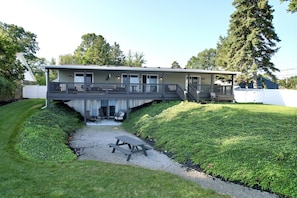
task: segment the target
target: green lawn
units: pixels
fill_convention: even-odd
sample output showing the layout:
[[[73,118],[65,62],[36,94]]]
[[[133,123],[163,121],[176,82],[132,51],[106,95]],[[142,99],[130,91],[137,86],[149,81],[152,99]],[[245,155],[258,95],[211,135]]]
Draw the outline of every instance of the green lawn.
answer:
[[[165,103],[154,104],[149,107],[138,110],[131,113],[129,120],[124,122],[123,126],[127,130],[142,137],[143,139],[147,138],[155,141],[155,147],[161,150],[165,150],[173,154],[173,158],[182,163],[191,162],[208,173],[225,179],[231,181],[239,182],[252,187],[260,187],[264,190],[270,191],[290,197],[297,197],[297,108],[290,108],[270,105],[250,104],[206,104],[202,105],[188,102],[163,102]]]
[[[70,122],[63,113],[56,110],[41,110],[45,100],[24,100],[0,107],[0,151],[1,155],[0,166],[0,197],[224,197],[212,191],[200,188],[197,184],[173,175],[159,171],[153,171],[125,165],[117,165],[94,161],[81,161],[73,160],[68,154],[64,157],[59,151],[66,147],[58,147],[61,149],[56,149],[57,146],[62,144],[66,137],[62,132],[68,133],[74,128],[68,128],[68,123],[63,122]],[[41,144],[44,143],[44,138],[50,142],[44,151]],[[48,149],[54,149],[50,152],[56,152],[56,155],[44,154]],[[40,115],[32,118],[31,115],[35,115],[40,113]],[[29,145],[33,145],[34,149],[30,149]],[[47,129],[49,133],[44,133]],[[73,116],[74,121],[78,122]],[[40,122],[39,126],[35,125]]]

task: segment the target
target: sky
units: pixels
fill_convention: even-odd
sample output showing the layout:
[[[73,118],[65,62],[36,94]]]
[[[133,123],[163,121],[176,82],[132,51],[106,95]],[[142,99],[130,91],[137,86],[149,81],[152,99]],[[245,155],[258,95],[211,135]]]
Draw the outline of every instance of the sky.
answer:
[[[52,57],[58,61],[59,55],[73,53],[80,44],[82,34],[93,33],[103,36],[109,44],[116,42],[120,45],[120,49],[127,55],[128,51],[143,53],[148,67],[170,67],[175,60],[184,68],[189,59],[205,49],[215,48],[220,36],[226,36],[229,25],[230,16],[235,10],[232,4],[233,0],[160,0],[55,0],[0,0],[1,9],[0,16],[0,22],[17,25],[37,35],[37,39],[40,49],[37,53],[37,57],[43,57],[50,61]],[[275,9],[273,23],[276,32],[281,40],[278,44],[279,50],[271,60],[281,72],[275,73],[279,79],[293,75],[297,75],[297,13],[293,14],[287,12],[287,3],[282,3],[278,0],[269,0],[269,4]]]

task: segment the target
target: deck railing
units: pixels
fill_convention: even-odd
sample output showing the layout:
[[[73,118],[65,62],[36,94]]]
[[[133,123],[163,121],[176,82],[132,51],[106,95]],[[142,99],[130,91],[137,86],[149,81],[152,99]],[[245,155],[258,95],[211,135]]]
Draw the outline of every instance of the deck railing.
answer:
[[[200,85],[199,88],[189,85],[187,92],[178,84],[154,84],[132,83],[125,84],[121,83],[93,83],[71,82],[49,82],[48,87],[47,96],[52,99],[66,99],[81,98],[85,97],[90,98],[104,98],[106,99],[111,97],[115,98],[119,98],[124,97],[124,98],[153,99],[160,99],[171,100],[175,99],[186,100],[186,93],[191,94],[192,99],[198,102],[201,99],[210,99],[210,92],[215,92],[221,95],[233,95],[232,89],[222,87],[214,86],[212,90],[211,85]]]
[[[77,97],[80,95],[90,96],[91,95],[101,96],[102,97],[107,95],[111,95],[119,97],[121,96],[130,97],[126,95],[129,95],[135,97],[143,98],[148,97],[156,97],[160,98],[168,96],[174,97],[174,94],[176,98],[180,97],[181,100],[184,100],[184,93],[182,89],[179,85],[175,84],[153,84],[131,83],[127,84],[117,83],[90,83],[68,82],[50,82],[48,89],[48,95],[54,97],[61,97],[64,95],[78,94]]]

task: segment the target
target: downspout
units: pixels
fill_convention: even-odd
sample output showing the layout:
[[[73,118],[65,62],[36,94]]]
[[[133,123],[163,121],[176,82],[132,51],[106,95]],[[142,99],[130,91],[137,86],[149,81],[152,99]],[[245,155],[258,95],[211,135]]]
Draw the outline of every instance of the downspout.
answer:
[[[84,104],[84,124],[86,125],[87,120],[86,119],[86,72],[85,70],[83,74],[84,76],[84,98],[83,96]]]
[[[42,107],[42,109],[44,109],[50,107],[50,102],[48,98],[48,91],[50,90],[49,87],[49,81],[50,83],[49,78],[49,69],[45,69],[46,83],[46,93],[45,106]]]

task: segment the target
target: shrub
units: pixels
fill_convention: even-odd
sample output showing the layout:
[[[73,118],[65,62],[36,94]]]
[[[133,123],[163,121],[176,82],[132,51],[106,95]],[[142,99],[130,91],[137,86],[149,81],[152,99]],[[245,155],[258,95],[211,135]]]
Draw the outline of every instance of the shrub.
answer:
[[[74,160],[76,156],[68,146],[67,146],[69,134],[78,128],[82,127],[82,122],[79,114],[72,110],[62,105],[56,104],[51,107],[43,110],[37,113],[32,115],[25,123],[21,132],[20,132],[16,146],[16,149],[22,157],[28,159],[32,161],[37,161],[41,162],[45,161],[58,162],[66,162]]]

